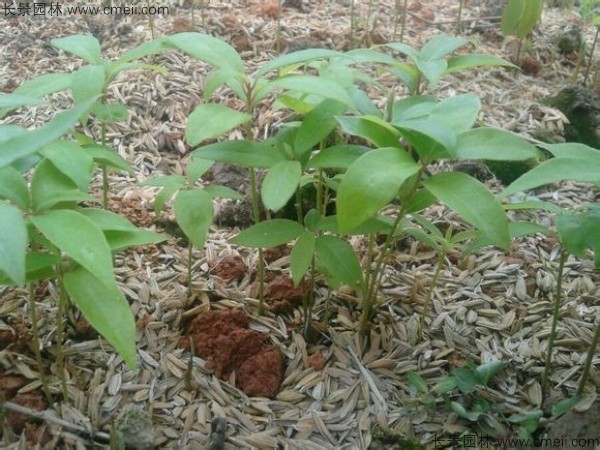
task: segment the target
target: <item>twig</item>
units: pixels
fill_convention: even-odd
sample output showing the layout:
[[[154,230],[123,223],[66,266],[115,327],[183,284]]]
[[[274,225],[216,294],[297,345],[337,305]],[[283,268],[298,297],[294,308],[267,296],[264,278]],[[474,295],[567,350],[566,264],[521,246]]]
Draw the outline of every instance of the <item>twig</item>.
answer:
[[[101,431],[92,431],[74,424],[68,422],[54,415],[47,411],[38,411],[14,403],[9,401],[6,401],[0,404],[2,408],[29,416],[50,423],[58,425],[70,431],[82,434],[87,437],[100,440],[106,443],[110,440],[109,434]]]

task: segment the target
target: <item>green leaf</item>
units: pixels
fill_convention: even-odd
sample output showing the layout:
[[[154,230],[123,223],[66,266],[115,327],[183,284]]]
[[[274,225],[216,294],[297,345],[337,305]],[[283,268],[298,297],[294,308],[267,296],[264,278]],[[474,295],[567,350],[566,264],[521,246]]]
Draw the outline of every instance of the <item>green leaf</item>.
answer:
[[[454,152],[456,159],[481,159],[507,161],[526,160],[540,157],[540,153],[537,148],[519,136],[503,130],[498,129],[481,127],[466,131],[459,135],[456,148]]]
[[[64,202],[75,202],[88,200],[93,201],[93,197],[79,189],[72,180],[55,167],[49,160],[43,159],[37,166],[32,176],[31,183],[31,196],[33,208],[35,212],[40,212],[50,208],[55,205]]]
[[[52,39],[51,44],[55,47],[79,57],[93,65],[98,65],[102,64],[101,49],[99,42],[94,36],[87,34],[83,35],[75,35],[59,38]]]
[[[118,73],[121,67],[127,62],[147,56],[163,52],[172,49],[172,47],[166,40],[166,38],[160,38],[152,41],[146,42],[128,51],[124,54],[114,63],[109,66],[109,72],[114,73]]]
[[[466,174],[457,172],[439,173],[423,181],[424,187],[449,207],[454,210],[464,219],[479,230],[496,245],[504,249],[509,247],[509,235],[507,218],[502,206],[486,186]]]
[[[600,160],[600,150],[588,146],[584,144],[576,143],[548,144],[543,143],[538,146],[548,151],[554,156],[561,159],[563,157],[590,160]]]
[[[270,146],[268,142],[264,141],[253,141],[237,140],[220,142],[201,147],[194,151],[193,155],[200,158],[229,163],[250,167],[258,167],[269,168],[284,159],[282,155]]]
[[[548,235],[549,231],[547,228],[537,224],[529,222],[509,222],[509,235],[511,239],[540,233]],[[488,238],[482,235],[478,235],[469,245],[465,246],[462,250],[464,254],[473,253],[481,248],[489,245],[493,245],[493,242]]]
[[[24,285],[26,280],[25,277],[26,273],[25,266],[28,237],[27,227],[24,219],[19,209],[12,205],[0,201],[0,272],[3,272],[15,285]]]
[[[208,139],[216,138],[242,124],[249,122],[252,117],[247,114],[239,112],[220,104],[201,104],[189,115],[185,138],[188,145],[195,146]]]
[[[449,392],[458,387],[457,379],[452,376],[448,376],[436,384],[433,388],[434,391],[444,394]]]
[[[41,99],[31,96],[22,95],[16,94],[0,94],[0,119],[8,112],[14,109],[19,108],[23,106],[30,106],[39,104],[44,103]]]
[[[14,92],[17,93],[34,97],[39,97],[68,89],[71,85],[72,73],[53,73],[49,74],[43,74],[22,83]]]
[[[481,385],[476,373],[470,368],[456,368],[451,371],[452,375],[456,380],[458,389],[464,394],[468,394],[473,392],[477,387]]]
[[[582,213],[576,214],[560,214],[556,216],[555,222],[562,244],[567,251],[581,258],[586,256],[585,251],[589,248],[594,251],[595,259],[595,268],[600,268],[600,208],[594,208]]]
[[[45,145],[57,139],[68,132],[79,119],[93,104],[94,100],[91,99],[86,102],[78,105],[71,109],[57,115],[53,120],[43,127],[35,130],[24,133],[19,133],[7,139],[2,141],[2,152],[0,152],[0,167],[6,166],[19,159],[34,153],[40,149]]]
[[[71,89],[76,105],[89,99],[95,98],[103,93],[105,82],[105,70],[103,66],[95,66],[90,65],[82,67],[73,74]]]
[[[213,221],[213,205],[212,198],[207,193],[200,189],[180,190],[175,198],[174,205],[175,215],[177,223],[193,245],[198,248],[203,248],[206,236]]]
[[[136,369],[135,322],[127,301],[114,282],[107,284],[103,282],[87,270],[81,267],[65,274],[63,279],[65,288],[70,297],[89,322],[116,350],[132,371]]]
[[[576,396],[570,398],[564,399],[558,402],[552,406],[552,418],[556,419],[566,413],[575,406],[581,401],[581,397],[578,395],[574,395]]]
[[[127,120],[129,113],[127,109],[124,105],[118,104],[95,104],[92,108],[92,113],[101,121],[107,123],[112,123],[121,122]]]
[[[352,235],[368,235],[378,233],[389,234],[392,228],[392,224],[387,216],[378,216],[376,217],[370,218],[354,229],[350,232],[345,234]],[[338,223],[337,215],[330,215],[332,216],[323,217],[315,226],[319,231],[340,234]]]
[[[469,42],[467,39],[444,34],[438,35],[428,40],[422,48],[419,54],[419,59],[429,61],[438,60],[445,57],[456,50]]]
[[[447,68],[447,61],[442,59],[432,60],[425,60],[417,59],[416,64],[419,70],[427,80],[432,87],[436,86],[438,82],[440,77],[443,75]]]
[[[173,184],[167,185],[159,192],[155,198],[154,205],[154,211],[156,215],[160,215],[167,201],[169,201],[174,194],[185,186],[174,183]]]
[[[297,222],[286,219],[273,219],[261,222],[250,227],[231,239],[233,243],[247,247],[256,248],[264,248],[273,247],[287,243],[297,238],[305,229]]]
[[[423,378],[420,375],[413,371],[408,371],[407,373],[407,377],[410,384],[416,388],[417,392],[424,394],[428,392],[428,389],[427,384]]]
[[[256,77],[261,77],[268,72],[289,66],[316,60],[344,56],[344,53],[336,51],[324,49],[308,49],[282,55],[272,60],[266,64],[256,73]]]
[[[89,218],[79,212],[71,210],[54,210],[40,216],[32,216],[31,221],[40,232],[54,245],[63,251],[71,258],[90,272],[105,286],[109,287],[115,284],[113,272],[111,251],[101,229]]]
[[[504,66],[512,68],[518,68],[515,65],[495,55],[485,54],[477,54],[474,53],[470,54],[462,55],[450,58],[448,61],[447,67],[443,74],[451,74],[463,70],[481,66]]]
[[[113,212],[97,208],[82,208],[77,210],[77,212],[84,216],[89,218],[98,228],[104,231],[108,230],[121,231],[138,231],[137,227],[124,217]]]
[[[316,239],[313,233],[309,231],[304,231],[298,238],[290,254],[290,268],[294,285],[297,286],[300,282],[311,265],[315,248]]]
[[[320,268],[325,271],[329,284],[335,289],[344,284],[357,288],[359,287],[362,281],[362,270],[358,259],[351,246],[345,241],[337,237],[329,235],[323,235],[316,238],[315,248]]]
[[[17,170],[12,167],[9,166],[0,168],[0,197],[10,201],[23,210],[27,210],[30,205],[30,198],[28,186],[23,177]]]
[[[40,153],[49,160],[61,173],[65,175],[82,191],[87,191],[91,178],[93,167],[93,158],[87,153],[77,143],[66,141],[55,141],[45,146]]]
[[[329,99],[336,100],[350,107],[353,106],[352,101],[344,88],[334,81],[316,76],[302,75],[294,75],[286,77],[277,78],[269,82],[268,86],[279,88],[287,90],[320,96]]]
[[[475,411],[467,411],[464,406],[457,402],[451,400],[450,404],[452,411],[456,413],[458,417],[474,422],[478,421],[482,414],[481,412]]]
[[[336,116],[341,114],[348,108],[344,104],[332,99],[326,99],[318,105],[309,113],[303,119],[296,135],[293,148],[298,160],[309,150],[324,139],[334,130],[337,125]]]
[[[502,198],[519,192],[523,192],[547,184],[567,180],[582,182],[593,183],[600,181],[600,160],[591,160],[569,157],[560,157],[547,160],[527,172],[520,177],[508,186],[505,190],[498,194],[498,198]]]
[[[402,62],[398,62],[392,67],[388,67],[387,69],[391,74],[395,76],[404,83],[411,94],[415,94],[418,90],[420,84],[421,76],[419,69],[414,65]]]
[[[263,203],[269,210],[276,211],[281,209],[295,193],[299,183],[302,172],[301,164],[297,161],[281,161],[273,166],[269,171],[262,183],[261,192]]]
[[[388,43],[384,45],[406,55],[410,57],[411,59],[416,60],[419,54],[418,50],[415,49],[409,45],[404,43],[398,42],[394,42],[392,43]]]
[[[129,165],[129,163],[109,147],[93,144],[95,145],[84,145],[83,147],[88,154],[92,157],[97,164],[115,168],[126,172],[130,174],[135,174],[135,170]]]
[[[26,257],[26,280],[28,283],[37,281],[43,279],[52,278],[56,277],[55,268],[61,261],[60,255],[47,253],[29,252]],[[1,280],[0,284],[2,284]]]
[[[116,252],[126,249],[133,246],[137,246],[157,243],[167,240],[166,236],[146,230],[141,229],[137,229],[133,231],[124,231],[106,230],[104,234],[110,247],[111,251]]]
[[[406,152],[398,148],[381,148],[367,153],[357,159],[349,168],[341,182],[337,197],[338,222],[341,233],[348,233],[371,217],[375,216],[380,209],[386,205],[397,195],[398,191],[404,180],[417,172],[418,166]]]
[[[186,167],[186,177],[189,184],[192,185],[197,181],[214,165],[214,161],[210,160],[203,159],[198,157],[192,156],[188,161]]]
[[[222,40],[205,34],[193,32],[186,32],[173,35],[167,38],[166,41],[191,56],[199,60],[204,61],[216,67],[230,69],[240,74],[244,72],[244,66],[241,58],[234,48]]]
[[[150,186],[165,187],[176,186],[179,188],[185,187],[186,183],[185,178],[181,175],[166,175],[147,180],[140,185],[145,186]]]
[[[369,148],[364,146],[347,144],[328,147],[320,151],[308,161],[306,168],[325,168],[346,169],[358,158],[370,150]]]
[[[206,77],[203,88],[203,92],[205,101],[208,101],[215,91],[222,86],[226,84],[230,86],[231,88],[239,98],[244,98],[245,94],[243,88],[243,78],[245,78],[244,74],[241,74],[237,71],[230,69],[215,69]]]
[[[525,38],[534,28],[540,20],[543,7],[543,0],[510,0],[502,13],[501,30],[504,36],[510,35],[514,35],[521,39]]]
[[[350,117],[347,116],[337,117],[338,122],[344,131],[352,135],[361,137],[368,140],[378,147],[400,147],[400,133],[379,118],[372,116]]]
[[[226,186],[216,185],[210,185],[203,188],[204,191],[209,194],[213,198],[223,198],[235,200],[239,200],[244,197],[238,192]]]
[[[479,378],[481,385],[487,385],[490,379],[496,374],[503,370],[506,366],[503,362],[498,360],[494,360],[483,364],[475,368],[475,372]]]

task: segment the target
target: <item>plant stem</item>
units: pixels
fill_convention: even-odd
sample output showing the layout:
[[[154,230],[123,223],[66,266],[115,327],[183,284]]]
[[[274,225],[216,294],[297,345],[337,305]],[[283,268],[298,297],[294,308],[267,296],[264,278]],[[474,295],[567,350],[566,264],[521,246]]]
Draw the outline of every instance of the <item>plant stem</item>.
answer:
[[[557,283],[551,328],[548,340],[548,345],[544,371],[542,375],[541,385],[544,393],[548,392],[549,382],[549,375],[552,364],[552,352],[556,335],[556,331],[559,315],[560,305],[562,297],[562,284],[564,267],[567,257],[567,252],[563,249],[561,249],[558,271]]]
[[[103,209],[108,210],[108,189],[109,189],[107,164],[101,164],[102,172],[103,201]],[[104,147],[106,144],[106,123],[102,120],[101,127],[101,143]]]
[[[582,376],[578,387],[577,394],[582,396],[584,387],[588,379],[592,363],[595,353],[597,347],[600,340],[600,321],[597,320],[594,336],[590,347],[588,351],[585,364],[582,372]]]
[[[314,301],[315,279],[316,274],[315,261],[315,257],[313,252],[310,270],[310,283],[308,291],[304,290],[303,300],[304,304],[303,306],[304,318],[304,328],[303,333],[306,340],[308,340],[312,322],[312,309]]]
[[[65,374],[65,360],[63,342],[64,344],[64,320],[66,313],[68,299],[65,292],[62,275],[62,270],[59,268],[57,272],[57,276],[58,282],[57,286],[59,291],[56,333],[56,364],[58,373],[61,383],[61,390],[64,401],[68,401],[68,393]]]
[[[445,252],[441,252],[438,256],[438,263],[433,277],[431,283],[431,285],[427,293],[424,304],[420,322],[418,330],[418,341],[422,341],[422,338],[425,326],[425,321],[430,309],[433,292],[437,283],[441,270],[444,266],[446,254]]]
[[[407,6],[408,0],[404,0],[402,11],[401,31],[400,34],[400,42],[404,42],[404,36],[406,24],[407,12]]]
[[[188,289],[188,301],[191,297],[192,293],[192,256],[193,246],[191,242],[191,240],[188,244],[188,256],[187,261]]]
[[[598,36],[600,32],[600,26],[597,26],[590,52],[590,56],[587,64],[583,82],[583,86],[586,86],[589,75],[590,69],[592,65],[593,61],[593,57],[595,48],[598,38]]]
[[[38,365],[39,378],[42,383],[43,390],[48,404],[52,404],[52,398],[50,393],[44,366],[42,359],[40,348],[40,340],[38,324],[37,309],[35,301],[35,285],[31,283],[28,284],[29,299],[30,317],[33,337],[34,351],[37,365]]]
[[[464,0],[460,0],[459,5],[458,15],[457,18],[455,31],[455,35],[457,35],[459,34],[461,30],[461,26],[462,14],[464,4]]]

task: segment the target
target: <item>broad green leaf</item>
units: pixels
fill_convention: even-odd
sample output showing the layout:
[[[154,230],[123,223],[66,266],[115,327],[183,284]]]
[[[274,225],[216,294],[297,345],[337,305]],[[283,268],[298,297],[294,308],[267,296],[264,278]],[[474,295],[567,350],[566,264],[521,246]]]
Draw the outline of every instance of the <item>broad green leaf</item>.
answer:
[[[436,105],[440,102],[435,96],[429,95],[412,95],[393,102],[392,115],[392,122],[398,122],[407,120],[422,119],[428,117],[431,113]]]
[[[216,138],[242,124],[249,122],[252,119],[250,115],[236,111],[226,106],[219,104],[201,104],[189,115],[185,138],[188,145],[195,146],[208,139]]]
[[[569,214],[565,213],[557,215],[555,219],[556,227],[560,237],[562,244],[567,251],[581,258],[586,257],[586,249],[590,248],[594,252],[595,260],[595,268],[600,268],[600,209],[594,208],[582,213],[574,214]]]
[[[494,375],[498,373],[506,367],[505,363],[501,361],[497,360],[493,360],[483,364],[479,366],[474,369],[476,373],[479,378],[481,384],[487,385],[489,381]]]
[[[416,60],[419,54],[418,50],[415,49],[409,45],[404,43],[398,42],[394,42],[392,43],[388,43],[384,45],[406,55],[410,57],[411,59]]]
[[[326,99],[318,105],[309,113],[304,117],[297,132],[293,148],[296,155],[299,159],[308,151],[324,139],[334,130],[337,125],[336,117],[344,112],[348,108],[344,104],[332,99]]]
[[[261,193],[263,204],[272,211],[276,211],[282,208],[294,194],[299,184],[302,171],[301,164],[297,161],[281,161],[273,166],[269,171],[263,181],[261,189]]]
[[[127,120],[129,113],[127,109],[124,105],[118,104],[95,104],[92,108],[92,113],[101,121],[106,123],[110,123],[121,122]]]
[[[561,144],[539,144],[540,147],[550,152],[554,156],[560,158],[564,157],[571,158],[575,158],[589,160],[600,160],[600,150],[580,143],[563,143]]]
[[[428,392],[428,387],[425,381],[420,375],[413,371],[407,371],[407,378],[410,384],[416,388],[417,392],[424,394]]]
[[[404,150],[397,148],[381,148],[367,153],[360,157],[350,166],[343,179],[338,190],[337,199],[338,222],[341,233],[346,233],[350,232],[368,219],[375,216],[380,209],[386,205],[397,195],[398,191],[404,180],[417,172],[418,166]]]
[[[72,73],[52,73],[48,74],[43,74],[22,83],[15,91],[15,93],[36,97],[44,96],[56,92],[62,91],[68,89],[71,85]]]
[[[549,231],[547,228],[535,223],[527,222],[509,222],[509,235],[511,239],[540,233],[548,235]],[[488,238],[482,235],[479,235],[469,244],[462,249],[463,253],[466,254],[472,253],[477,251],[481,248],[489,245],[493,245],[493,242]]]
[[[226,186],[216,185],[211,185],[204,187],[204,191],[209,194],[213,198],[224,198],[236,200],[242,199],[244,197],[240,193]]]
[[[467,39],[444,34],[438,35],[428,40],[422,48],[419,54],[419,59],[429,61],[437,60],[443,58],[469,42]]]
[[[353,103],[354,107],[360,114],[368,116],[374,116],[379,118],[383,118],[383,113],[375,104],[368,95],[363,90],[356,87],[349,87],[348,90],[351,99]]]
[[[256,77],[261,77],[265,74],[271,71],[282,68],[319,59],[324,59],[343,56],[344,53],[336,51],[324,49],[308,49],[282,55],[276,58],[266,64],[256,73]]]
[[[170,50],[174,47],[167,42],[166,38],[160,38],[139,45],[128,51],[119,58],[119,60],[109,66],[109,72],[114,73],[119,71],[118,69],[128,62],[136,59]]]
[[[451,371],[452,376],[456,379],[458,389],[463,393],[466,394],[472,393],[481,383],[479,378],[476,372],[469,368],[456,368]]]
[[[315,237],[313,233],[309,231],[304,231],[298,238],[290,254],[290,268],[294,285],[297,286],[311,265],[313,256],[315,249]]]
[[[113,212],[102,209],[94,208],[82,208],[77,210],[82,215],[91,219],[98,228],[104,231],[108,230],[123,231],[138,231],[137,227],[124,217]]]
[[[451,391],[456,388],[458,384],[456,379],[452,376],[447,376],[447,377],[443,379],[434,386],[433,389],[435,391],[443,394]]]
[[[351,246],[345,241],[337,237],[329,235],[324,235],[316,237],[315,249],[320,269],[324,270],[329,282],[335,290],[343,284],[358,288],[362,281],[362,270],[358,259]]]
[[[237,71],[230,69],[224,68],[222,69],[218,69],[211,71],[204,81],[203,92],[205,101],[208,101],[217,89],[226,84],[229,85],[239,98],[245,98],[242,81],[239,79],[246,77]]]
[[[90,99],[95,98],[103,93],[105,82],[105,70],[103,66],[98,66],[88,65],[82,67],[73,74],[71,89],[76,105]]]
[[[509,0],[502,14],[501,29],[503,35],[514,35],[521,39],[525,38],[533,29],[540,20],[543,7],[543,0]]]
[[[0,94],[0,119],[8,112],[14,109],[19,108],[23,106],[30,106],[39,104],[44,103],[42,100],[36,97],[16,94]]]
[[[37,281],[42,279],[53,278],[56,276],[55,268],[61,261],[60,255],[56,254],[47,253],[29,252],[26,257],[26,279],[28,283]],[[0,284],[2,284],[1,280]]]
[[[200,189],[191,189],[187,190],[182,190],[178,192],[174,202],[175,217],[178,224],[193,245],[198,248],[203,248],[206,236],[213,221],[213,216],[214,212],[212,198],[207,193]]]
[[[547,202],[538,200],[528,200],[526,201],[521,201],[517,203],[512,203],[504,204],[503,207],[507,210],[525,210],[530,209],[547,211],[555,214],[559,214],[565,212],[560,207],[552,203]]]
[[[405,209],[406,213],[412,213],[420,211],[430,206],[437,201],[436,197],[430,192],[426,189],[419,189],[408,198],[403,198],[403,193],[401,192],[400,198]],[[403,191],[404,187],[400,190]]]
[[[568,412],[572,408],[578,404],[581,400],[581,395],[576,395],[573,397],[567,398],[560,401],[556,403],[552,406],[552,418],[557,418]]]
[[[378,147],[400,147],[399,137],[401,135],[394,129],[377,117],[367,116],[356,117],[342,116],[336,118],[343,130],[352,135],[361,137],[368,140]]]
[[[454,158],[459,159],[479,159],[508,161],[524,160],[541,157],[540,153],[535,147],[524,139],[512,133],[499,129],[482,127],[469,130],[462,133],[458,136],[457,146],[454,152]]]
[[[486,186],[475,179],[463,173],[457,172],[450,173],[439,173],[423,181],[424,187],[449,207],[454,210],[464,219],[479,230],[496,245],[504,249],[509,247],[509,235],[507,218],[502,206]]]
[[[270,146],[268,142],[264,141],[253,141],[237,140],[220,142],[201,147],[192,152],[194,156],[215,161],[232,163],[248,167],[256,167],[269,168],[284,159],[282,155]]]
[[[447,68],[447,61],[442,59],[434,60],[425,60],[417,59],[416,63],[417,67],[432,87],[436,86],[439,79],[444,73]]]
[[[28,238],[27,226],[24,219],[18,208],[0,201],[0,272],[4,272],[13,284],[20,285],[25,284],[26,278],[25,279],[26,271],[25,267]]]
[[[186,183],[185,178],[181,175],[167,175],[153,178],[152,178],[140,184],[143,186],[150,186],[163,187],[176,186],[179,188],[185,187]]]
[[[126,172],[130,174],[135,174],[135,170],[130,166],[128,162],[112,149],[108,147],[94,144],[95,145],[84,145],[83,147],[88,154],[92,157],[97,164],[115,168]]]
[[[116,252],[126,249],[133,246],[137,246],[157,243],[167,240],[166,236],[143,229],[137,229],[133,231],[124,231],[106,230],[104,234],[111,249],[111,251]]]
[[[350,232],[345,234],[352,235],[368,235],[378,233],[389,234],[392,227],[392,223],[387,216],[378,216],[376,217],[370,218],[354,229]],[[323,232],[327,232],[336,234],[340,234],[338,223],[337,215],[330,215],[332,216],[323,217],[315,226],[316,229]]]
[[[369,63],[377,63],[390,65],[395,63],[396,59],[389,55],[372,49],[358,48],[345,52],[342,57],[334,59],[329,66],[334,68],[340,66]]]
[[[41,212],[57,204],[65,202],[75,202],[87,200],[94,201],[93,197],[78,188],[73,181],[54,166],[49,160],[45,159],[38,164],[32,176],[30,189],[33,208],[35,212]]]
[[[481,417],[482,413],[478,411],[470,411],[466,410],[464,406],[457,402],[451,400],[450,405],[452,410],[458,417],[474,422],[478,421]]]
[[[250,227],[230,240],[235,243],[242,246],[256,248],[264,248],[273,247],[287,243],[297,238],[305,229],[297,222],[286,219],[273,219],[261,222]]]
[[[219,68],[225,68],[230,69],[238,73],[244,73],[244,68],[243,61],[234,48],[222,40],[205,34],[193,32],[186,32],[173,35],[167,38],[166,41],[191,56],[197,59],[208,63]]]
[[[126,299],[114,281],[109,284],[104,283],[85,268],[80,267],[70,272],[65,273],[63,279],[65,288],[70,297],[89,322],[116,350],[132,371],[136,369],[136,355],[135,336],[136,330],[134,318]]]
[[[19,171],[9,166],[0,168],[0,197],[8,200],[23,210],[27,210],[30,205],[30,198],[28,186],[23,177]]]
[[[306,168],[327,168],[346,169],[358,158],[370,150],[368,147],[348,144],[349,145],[340,145],[326,148],[320,151],[308,161]]]
[[[167,185],[159,192],[155,198],[154,205],[154,211],[156,215],[160,215],[166,203],[171,199],[174,194],[185,186],[174,183],[173,184]]]
[[[109,287],[115,285],[111,252],[107,242],[100,228],[89,218],[79,212],[71,210],[53,210],[43,215],[31,217],[31,221],[40,232],[54,245],[66,253],[71,258],[90,272],[105,286]]]
[[[470,54],[462,55],[450,58],[448,61],[447,67],[443,74],[451,74],[463,70],[481,66],[503,66],[513,68],[518,68],[515,65],[495,55],[485,54],[477,54],[474,53]]]
[[[411,64],[402,62],[397,62],[394,66],[388,67],[387,70],[405,84],[411,94],[415,94],[417,91],[420,84],[421,79],[421,75],[419,69],[415,66]]]
[[[55,47],[79,57],[93,65],[102,65],[101,48],[99,42],[95,37],[89,34],[82,34],[52,39],[51,44]]]
[[[270,86],[287,90],[320,96],[329,99],[336,100],[348,106],[352,107],[352,101],[344,88],[339,84],[334,81],[316,76],[302,75],[292,75],[287,77],[277,78],[269,82]]]
[[[45,145],[57,139],[68,132],[84,113],[90,108],[95,99],[91,99],[78,105],[71,109],[59,114],[44,127],[24,133],[20,133],[2,141],[2,152],[0,152],[0,167],[6,166],[19,159],[34,153],[40,149]]]
[[[531,189],[551,183],[567,180],[589,183],[595,183],[600,181],[600,160],[591,160],[569,157],[556,157],[543,162],[524,174],[508,186],[505,190],[498,194],[498,198],[502,198],[519,192],[523,192]]]
[[[73,142],[59,140],[46,145],[39,153],[47,158],[61,173],[67,176],[70,180],[74,182],[78,189],[85,192],[88,190],[93,168],[93,158],[77,144]]]
[[[186,177],[189,184],[192,185],[197,181],[214,165],[214,161],[210,160],[203,159],[198,157],[192,156],[188,161],[186,165]]]

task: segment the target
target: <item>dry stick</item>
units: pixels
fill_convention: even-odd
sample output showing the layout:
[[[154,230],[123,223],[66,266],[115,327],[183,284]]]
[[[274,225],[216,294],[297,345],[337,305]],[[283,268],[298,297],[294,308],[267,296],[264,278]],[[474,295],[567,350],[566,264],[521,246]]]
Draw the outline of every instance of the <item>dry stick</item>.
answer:
[[[110,439],[109,434],[99,431],[92,431],[66,421],[53,415],[47,411],[38,411],[14,403],[9,401],[1,402],[0,406],[7,410],[23,414],[46,422],[55,424],[73,432],[80,433],[93,439],[98,439],[108,443]]]
[[[456,22],[455,35],[457,35],[460,33],[461,29],[462,15],[464,0],[460,0],[458,14]]]
[[[592,363],[595,353],[595,351],[600,340],[600,316],[597,320],[595,333],[590,347],[587,355],[585,364],[582,372],[582,376],[578,387],[577,394],[582,396],[584,387],[588,379]]]
[[[596,26],[596,31],[593,42],[591,48],[589,60],[587,64],[583,82],[583,86],[586,86],[590,70],[590,68],[592,65],[594,52],[600,30],[600,26],[598,26],[597,28]]]
[[[552,364],[552,354],[558,320],[560,305],[562,297],[562,284],[564,267],[567,257],[567,252],[563,249],[561,249],[558,272],[556,294],[554,305],[551,329],[548,341],[548,345],[544,371],[542,375],[542,389],[544,393],[547,393],[549,385],[549,375]]]

